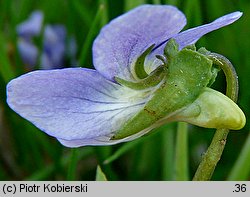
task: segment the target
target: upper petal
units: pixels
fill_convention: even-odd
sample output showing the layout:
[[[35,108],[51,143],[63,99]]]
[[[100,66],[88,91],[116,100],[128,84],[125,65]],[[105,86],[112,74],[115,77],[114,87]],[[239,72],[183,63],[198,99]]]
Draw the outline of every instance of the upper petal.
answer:
[[[181,12],[176,8],[172,6],[162,5],[142,5],[118,17],[102,28],[101,32],[95,40],[93,46],[93,60],[95,68],[104,76],[112,81],[115,76],[129,80],[133,78],[130,71],[130,67],[134,62],[147,48],[153,44],[157,45],[178,33],[186,24],[186,19],[182,12]]]
[[[46,133],[59,139],[61,142],[66,141],[71,143],[65,144],[72,147],[79,146],[78,141],[81,141],[81,145],[103,145],[109,143],[109,139],[117,129],[142,108],[146,101],[143,97],[143,93],[138,95],[138,91],[134,91],[130,89],[125,88],[106,79],[93,70],[80,68],[70,68],[66,69],[41,71],[36,71],[26,74],[15,79],[10,82],[7,87],[7,101],[10,107],[19,114],[31,122]]]
[[[240,18],[242,16],[242,12],[237,12],[239,11],[235,12],[234,12],[221,17],[217,19],[211,23],[196,27],[182,32],[174,37],[179,44],[180,49],[181,49],[186,46],[189,45],[193,44],[198,40],[204,35],[212,31],[216,30],[220,28],[228,25],[234,22]]]
[[[178,34],[172,37],[179,43],[179,47],[180,51],[183,47],[193,44],[198,41],[201,37],[210,32],[216,30],[220,28],[228,25],[234,22],[239,19],[242,15],[242,13],[237,11],[226,15],[219,18],[208,24],[189,29]],[[150,62],[146,64],[146,69],[149,72],[155,69],[161,63],[157,58],[156,60],[155,55],[159,54],[163,54],[164,48],[165,48],[165,44],[164,43],[157,48],[148,56],[147,61]]]

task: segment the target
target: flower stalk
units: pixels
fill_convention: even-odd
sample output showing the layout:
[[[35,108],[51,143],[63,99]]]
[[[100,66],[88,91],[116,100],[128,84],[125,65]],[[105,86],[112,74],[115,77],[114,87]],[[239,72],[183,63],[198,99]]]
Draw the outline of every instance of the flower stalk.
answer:
[[[188,124],[184,122],[178,122],[177,132],[176,147],[176,153],[175,158],[176,156],[175,163],[175,180],[178,181],[187,181],[189,180],[188,165]]]
[[[224,128],[226,129],[217,129],[215,133],[211,143],[207,151],[204,155],[200,164],[193,178],[193,181],[205,181],[210,180],[212,176],[216,166],[220,159],[224,149],[229,131],[229,129]],[[223,71],[226,77],[227,87],[226,94],[229,98],[235,102],[237,102],[238,94],[238,79],[237,74],[233,66],[229,60],[223,56],[218,54],[209,52],[207,50],[207,54],[210,59],[213,60],[213,63],[219,66]]]

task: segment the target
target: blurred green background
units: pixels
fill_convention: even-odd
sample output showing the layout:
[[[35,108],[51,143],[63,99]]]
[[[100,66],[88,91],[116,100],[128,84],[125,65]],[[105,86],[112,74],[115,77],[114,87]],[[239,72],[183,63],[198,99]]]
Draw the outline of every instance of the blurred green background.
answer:
[[[48,136],[20,117],[7,106],[5,88],[8,81],[28,71],[23,64],[17,49],[17,39],[16,26],[28,18],[34,10],[41,10],[44,14],[45,23],[65,25],[68,34],[75,37],[77,45],[77,62],[79,66],[93,68],[91,52],[92,43],[102,26],[115,17],[139,5],[147,3],[154,4],[170,4],[176,6],[185,13],[188,22],[185,29],[207,23],[225,14],[236,11],[243,11],[243,16],[236,23],[206,35],[197,43],[198,47],[204,46],[209,50],[223,55],[230,59],[235,67],[239,77],[240,90],[238,103],[244,112],[248,120],[250,116],[250,81],[250,38],[250,0],[110,0],[45,0],[41,1],[21,0],[0,0],[0,127],[0,180],[95,180],[97,165],[100,165],[108,180],[178,180],[178,166],[176,146],[176,136],[177,124],[173,123],[162,127],[149,135],[131,142],[105,147],[85,147],[74,149],[64,147],[53,138]],[[232,131],[229,135],[225,150],[211,180],[250,180],[250,149],[249,120],[246,125],[241,131]],[[185,148],[187,156],[183,164],[186,168],[183,180],[191,180],[203,154],[209,145],[215,130],[202,128],[189,125],[188,129],[187,144],[182,144]],[[214,85],[215,89],[225,92],[225,77],[221,72]]]

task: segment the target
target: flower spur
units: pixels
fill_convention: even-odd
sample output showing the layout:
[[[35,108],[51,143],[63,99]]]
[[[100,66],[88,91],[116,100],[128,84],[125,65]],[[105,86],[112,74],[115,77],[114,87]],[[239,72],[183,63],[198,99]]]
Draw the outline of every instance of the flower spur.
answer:
[[[245,123],[245,116],[238,106],[226,96],[209,88],[215,79],[218,69],[214,66],[212,61],[202,49],[196,51],[193,45],[200,37],[214,30],[230,24],[239,19],[242,14],[237,12],[226,15],[208,24],[187,30],[179,33],[186,24],[186,18],[176,7],[164,5],[142,5],[113,20],[103,28],[95,40],[93,46],[93,62],[96,70],[84,68],[73,68],[31,72],[12,80],[7,86],[7,102],[12,109],[49,135],[55,137],[64,145],[70,147],[77,147],[87,145],[107,145],[131,140],[139,137],[161,125],[173,121],[186,121],[203,127],[216,128],[224,127],[231,129],[241,129]]]

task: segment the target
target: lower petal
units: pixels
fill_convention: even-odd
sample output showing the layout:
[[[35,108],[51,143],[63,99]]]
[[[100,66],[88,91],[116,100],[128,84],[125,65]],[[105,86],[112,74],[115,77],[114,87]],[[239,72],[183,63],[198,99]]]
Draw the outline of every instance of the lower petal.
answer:
[[[103,139],[99,145],[103,145],[107,143],[117,129],[142,108],[145,103],[147,98],[145,98],[137,91],[132,90],[111,82],[107,80],[96,72],[95,70],[79,68],[64,69],[41,71],[36,71],[26,74],[15,79],[10,82],[7,87],[7,102],[11,108],[23,117],[31,122],[40,129],[50,135],[57,138],[62,142],[67,142],[68,146],[74,147],[78,145],[79,140],[84,141],[84,145],[95,145],[98,140]]]

